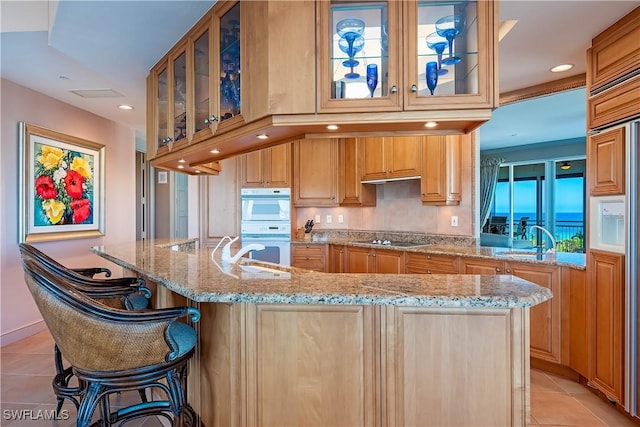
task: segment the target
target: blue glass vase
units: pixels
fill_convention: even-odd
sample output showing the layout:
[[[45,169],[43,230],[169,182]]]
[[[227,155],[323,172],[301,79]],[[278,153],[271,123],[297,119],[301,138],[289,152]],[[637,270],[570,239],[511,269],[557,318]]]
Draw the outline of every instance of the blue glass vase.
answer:
[[[376,64],[368,64],[366,70],[366,79],[367,87],[369,88],[370,94],[373,99],[374,96],[374,92],[377,86],[378,82],[378,68]]]
[[[434,91],[437,85],[438,79],[438,63],[434,61],[426,63],[426,79],[427,87],[429,88],[431,95],[434,95]]]

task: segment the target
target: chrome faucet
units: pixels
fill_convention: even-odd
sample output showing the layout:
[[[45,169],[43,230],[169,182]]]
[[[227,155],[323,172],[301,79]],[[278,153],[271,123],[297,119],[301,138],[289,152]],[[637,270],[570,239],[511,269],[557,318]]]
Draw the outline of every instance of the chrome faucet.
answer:
[[[228,264],[234,264],[244,255],[249,252],[254,251],[264,250],[265,249],[264,245],[256,243],[246,245],[239,250],[234,256],[231,256],[230,249],[231,244],[238,240],[240,237],[231,238],[228,236],[224,236],[220,241],[216,247],[212,252],[212,259],[215,251],[226,238],[230,241],[222,248],[221,258],[222,262]]]
[[[555,254],[556,250],[556,242],[552,234],[546,229],[540,226],[536,225],[532,225],[529,230],[531,230],[535,228],[539,229],[548,235],[552,243],[552,247],[547,250],[546,253],[551,254]]]

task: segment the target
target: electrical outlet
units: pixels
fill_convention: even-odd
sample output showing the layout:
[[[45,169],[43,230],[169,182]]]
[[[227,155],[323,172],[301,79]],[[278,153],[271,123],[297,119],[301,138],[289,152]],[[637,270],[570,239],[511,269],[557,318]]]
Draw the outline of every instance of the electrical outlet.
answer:
[[[342,224],[343,222],[344,224],[344,217],[341,213],[339,216],[338,214],[338,223]]]
[[[326,223],[328,224],[332,223],[332,215],[327,215],[326,218]]]
[[[458,225],[458,216],[451,216],[451,226],[453,227],[457,227]]]
[[[321,221],[321,216],[319,215],[315,215],[315,221],[313,221],[317,224],[319,224]]]

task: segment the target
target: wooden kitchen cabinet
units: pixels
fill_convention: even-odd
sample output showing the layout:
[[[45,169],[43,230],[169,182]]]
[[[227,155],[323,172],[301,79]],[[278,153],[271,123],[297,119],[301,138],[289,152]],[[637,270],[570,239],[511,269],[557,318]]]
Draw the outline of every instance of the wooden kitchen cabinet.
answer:
[[[363,170],[362,181],[376,181],[394,179],[419,178],[421,173],[421,169],[422,137],[418,136],[410,137],[368,137],[361,140],[363,144]]]
[[[347,4],[341,1],[327,1],[317,2],[318,30],[318,112],[370,112],[375,111],[452,110],[474,108],[493,108],[497,99],[497,88],[494,84],[497,46],[497,10],[493,1],[434,2],[405,1],[391,1],[363,2],[359,4]],[[466,19],[462,30],[456,39],[455,56],[461,60],[455,65],[443,65],[448,74],[440,76],[433,95],[426,86],[425,69],[427,62],[437,62],[437,53],[426,45],[425,38],[434,28],[437,20],[453,13]],[[352,68],[348,67],[349,57],[339,45],[336,22],[348,17],[362,20],[367,34],[362,51],[353,58],[359,63]],[[365,83],[368,65],[376,65],[378,82],[372,97]],[[366,51],[366,60],[362,58]],[[361,78],[354,78],[357,73]]]
[[[591,362],[589,378],[592,384],[605,394],[611,400],[622,403],[624,398],[624,319],[624,255],[592,250],[588,254],[589,262],[588,279],[591,286]]]
[[[377,425],[381,422],[374,416],[379,396],[376,368],[379,344],[374,321],[375,306],[343,305],[247,304],[246,309],[246,340],[243,363],[245,363],[246,399],[241,406],[246,409],[246,422],[242,425],[253,426],[280,426],[343,425],[367,427]]]
[[[590,290],[586,271],[562,266],[562,299],[563,325],[561,334],[563,338],[563,345],[569,346],[566,353],[563,347],[562,362],[585,378],[589,378],[590,324]],[[564,357],[567,352],[569,357]]]
[[[346,138],[340,140],[339,145],[338,188],[338,198],[340,206],[376,206],[376,185],[372,184],[363,184],[362,181],[363,172],[364,140],[356,138]]]
[[[590,192],[592,196],[624,194],[625,190],[625,127],[618,127],[609,130],[603,131],[597,134],[589,136],[588,149],[589,180]]]
[[[291,264],[293,267],[297,267],[322,272],[327,271],[328,249],[328,245],[324,244],[307,244],[291,243]]]
[[[242,187],[258,187],[287,188],[291,186],[291,144],[282,144],[273,147],[246,154],[241,156],[242,183]]]
[[[640,68],[640,30],[640,9],[636,8],[613,25],[592,39],[592,46],[588,54],[587,71],[588,86],[590,91],[600,88],[631,73]]]
[[[348,273],[369,273],[392,274],[399,274],[404,273],[404,251],[349,246],[346,251],[346,267]]]
[[[455,135],[447,136],[427,136],[423,138],[422,151],[421,199],[424,205],[459,205],[462,198],[461,182],[462,178],[462,147],[464,139],[470,139],[470,135],[463,136]]]
[[[292,203],[294,207],[309,207],[338,206],[338,176],[337,172],[338,162],[338,139],[305,139],[293,142],[293,188]]]
[[[346,259],[347,261],[347,248],[343,245],[330,245],[329,250],[329,272],[334,273],[347,273]]]
[[[459,257],[455,256],[439,255],[435,255],[412,252],[405,252],[405,272],[411,274],[459,274]]]
[[[461,257],[460,262],[460,274],[478,274],[482,275],[503,274],[511,274],[509,273],[505,273],[505,265],[504,261],[492,259],[485,259]]]
[[[519,262],[506,261],[505,266],[505,273],[524,279],[551,290],[553,298],[531,308],[530,313],[530,353],[532,357],[560,364],[561,360],[561,325],[562,319],[561,304],[563,297],[561,290],[561,267]]]

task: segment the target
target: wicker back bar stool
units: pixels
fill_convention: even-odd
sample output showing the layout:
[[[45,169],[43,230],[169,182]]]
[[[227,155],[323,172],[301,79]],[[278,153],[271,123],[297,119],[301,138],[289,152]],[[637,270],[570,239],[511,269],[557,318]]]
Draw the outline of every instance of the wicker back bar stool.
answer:
[[[73,373],[79,380],[79,405],[76,423],[78,427],[88,426],[97,407],[101,408],[99,424],[106,426],[123,423],[135,418],[153,415],[166,417],[174,426],[193,425],[196,417],[186,398],[187,363],[193,354],[197,339],[195,329],[177,319],[185,317],[194,322],[199,321],[199,311],[192,307],[185,307],[138,311],[128,311],[107,306],[80,292],[64,278],[54,274],[32,259],[24,258],[23,263],[26,283],[48,327],[62,354],[71,364]],[[165,399],[145,401],[111,412],[109,395],[123,391],[156,389],[152,396],[165,395]]]
[[[92,275],[104,273],[107,277],[111,276],[111,270],[104,268],[67,268],[32,245],[21,243],[19,247],[22,259],[30,259],[55,275],[59,275],[67,279],[74,287],[78,291],[111,307],[132,310],[140,310],[148,308],[151,291],[147,288],[143,279],[132,277],[109,279],[93,279]],[[79,409],[79,398],[83,385],[75,386],[71,385],[73,374],[71,367],[64,367],[62,356],[56,343],[54,345],[54,365],[56,372],[52,382],[52,386],[57,399],[56,413],[59,414],[65,399],[69,400]],[[146,401],[146,395],[144,390],[139,390],[142,401]]]

